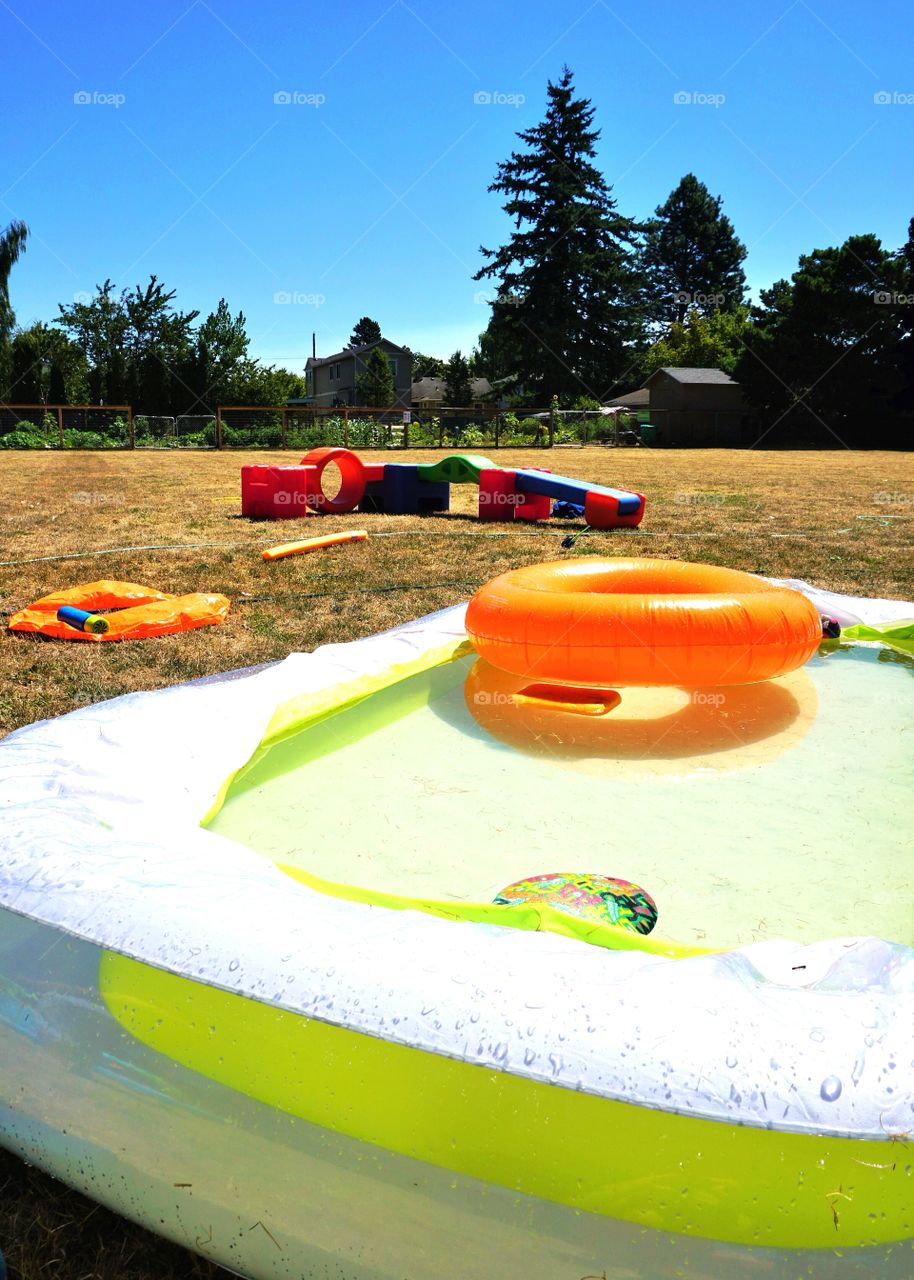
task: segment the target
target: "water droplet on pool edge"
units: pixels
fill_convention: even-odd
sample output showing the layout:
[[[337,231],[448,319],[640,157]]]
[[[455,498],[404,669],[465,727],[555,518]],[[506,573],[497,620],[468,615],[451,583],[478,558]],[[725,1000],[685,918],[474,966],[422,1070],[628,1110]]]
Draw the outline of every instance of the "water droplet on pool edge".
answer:
[[[840,1096],[843,1088],[841,1080],[834,1076],[828,1076],[822,1083],[820,1089],[820,1095],[823,1100],[831,1102],[836,1101]]]

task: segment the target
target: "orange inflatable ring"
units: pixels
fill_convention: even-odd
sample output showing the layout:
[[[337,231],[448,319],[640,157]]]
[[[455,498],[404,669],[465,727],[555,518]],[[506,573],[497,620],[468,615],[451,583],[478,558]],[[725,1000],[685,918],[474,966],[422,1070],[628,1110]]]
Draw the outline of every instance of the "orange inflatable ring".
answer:
[[[223,621],[230,610],[230,600],[223,595],[196,593],[177,597],[136,584],[118,581],[101,580],[47,595],[13,616],[9,623],[9,630],[38,633],[60,639],[94,642],[146,638],[176,633]],[[57,619],[57,609],[66,605],[94,612],[101,610],[119,610],[107,615],[109,630],[103,634],[94,634],[78,630]]]
[[[498,576],[475,593],[467,609],[466,628],[474,647],[491,665],[527,678],[590,685],[684,686],[697,687],[751,683],[778,677],[806,663],[823,639],[821,621],[815,606],[799,592],[773,585],[749,573],[713,566],[665,560],[586,558],[528,566]]]

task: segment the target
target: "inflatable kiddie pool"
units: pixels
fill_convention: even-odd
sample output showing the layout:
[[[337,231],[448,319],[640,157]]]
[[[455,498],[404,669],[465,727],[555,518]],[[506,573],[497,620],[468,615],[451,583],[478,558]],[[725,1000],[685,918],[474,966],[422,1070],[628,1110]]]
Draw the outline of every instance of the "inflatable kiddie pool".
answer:
[[[535,1277],[909,1277],[914,1265],[914,1087],[914,922],[910,844],[912,674],[912,604],[831,596],[794,584],[866,642],[840,643],[779,680],[737,688],[624,688],[618,709],[590,718],[539,701],[516,700],[517,679],[469,652],[462,606],[364,640],[293,656],[276,665],[102,704],[16,732],[0,745],[0,1140],[12,1150],[126,1215],[249,1277]],[[659,905],[659,925],[646,937],[533,903],[492,904],[499,890],[526,877],[563,870],[615,875],[644,887]]]

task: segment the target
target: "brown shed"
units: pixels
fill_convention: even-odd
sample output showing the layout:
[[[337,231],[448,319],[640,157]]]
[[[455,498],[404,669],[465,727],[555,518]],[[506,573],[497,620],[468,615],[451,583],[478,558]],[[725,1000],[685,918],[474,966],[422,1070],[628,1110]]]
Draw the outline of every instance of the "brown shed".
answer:
[[[743,443],[748,416],[740,385],[722,370],[714,368],[681,368],[665,367],[657,370],[646,379],[644,386],[648,390],[650,422],[658,428],[658,444],[681,446],[735,446]]]

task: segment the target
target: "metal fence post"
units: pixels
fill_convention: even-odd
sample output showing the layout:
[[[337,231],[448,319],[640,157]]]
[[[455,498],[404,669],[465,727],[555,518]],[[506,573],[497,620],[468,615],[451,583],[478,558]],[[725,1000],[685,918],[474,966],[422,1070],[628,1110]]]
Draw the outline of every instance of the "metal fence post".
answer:
[[[222,407],[217,404],[216,415],[216,450],[222,450]]]

